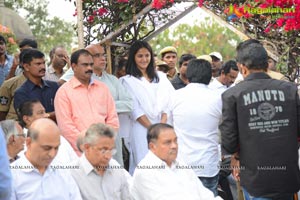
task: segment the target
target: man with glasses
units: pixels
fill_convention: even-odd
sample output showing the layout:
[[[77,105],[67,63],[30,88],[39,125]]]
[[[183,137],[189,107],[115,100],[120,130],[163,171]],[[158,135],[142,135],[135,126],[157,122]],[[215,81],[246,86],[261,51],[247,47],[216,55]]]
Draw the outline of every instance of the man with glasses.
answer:
[[[63,46],[58,46],[56,47],[55,47],[51,50],[52,52],[53,53],[49,55],[52,55],[51,62],[52,60],[51,65],[49,65],[46,69],[44,80],[58,81],[63,74],[65,73],[64,68],[66,65],[67,63],[69,66],[69,58],[67,52]]]
[[[112,95],[115,102],[117,112],[120,120],[124,117],[128,116],[131,112],[133,108],[133,104],[131,96],[115,76],[109,74],[105,71],[106,67],[106,55],[103,47],[98,44],[91,44],[84,49],[88,50],[92,54],[94,63],[93,68],[93,78],[102,82],[108,87]],[[122,146],[121,136],[128,134],[128,133],[119,132],[116,136],[115,141],[117,150],[117,154],[113,158],[117,160],[119,164],[123,165]],[[123,127],[120,127],[120,131],[124,130]]]
[[[120,199],[124,200],[131,199],[129,191],[129,183],[131,178],[127,171],[120,166],[112,157],[116,152],[114,139],[115,137],[115,131],[111,128],[101,123],[93,124],[87,129],[84,139],[84,144],[83,148],[84,154],[75,162],[70,165],[77,167],[71,170],[71,174],[79,187],[83,199],[89,200],[90,199],[98,200],[107,199]]]
[[[0,122],[0,126],[2,127],[6,141],[7,152],[9,159],[10,164],[19,158],[18,153],[24,149],[25,135],[22,128],[16,121],[12,120],[5,120]]]
[[[104,123],[116,129],[116,131],[119,127],[119,123],[114,100],[107,86],[102,82],[92,79],[94,61],[91,53],[84,49],[81,49],[74,52],[71,56],[71,65],[75,75],[67,82],[61,86],[57,92],[54,102],[58,125],[62,132],[62,134],[69,142],[78,155],[82,154],[77,148],[76,141],[80,132],[85,131],[92,123]]]

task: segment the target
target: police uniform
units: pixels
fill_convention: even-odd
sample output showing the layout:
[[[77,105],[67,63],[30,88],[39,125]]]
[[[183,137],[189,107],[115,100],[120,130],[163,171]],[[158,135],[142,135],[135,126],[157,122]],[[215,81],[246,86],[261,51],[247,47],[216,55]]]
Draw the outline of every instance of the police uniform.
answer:
[[[7,112],[6,120],[7,119],[18,119],[17,116],[16,112],[13,105],[13,100],[16,89],[17,89],[26,81],[26,77],[22,74],[18,76],[17,76],[5,81],[4,82],[1,87],[0,90],[0,112]]]

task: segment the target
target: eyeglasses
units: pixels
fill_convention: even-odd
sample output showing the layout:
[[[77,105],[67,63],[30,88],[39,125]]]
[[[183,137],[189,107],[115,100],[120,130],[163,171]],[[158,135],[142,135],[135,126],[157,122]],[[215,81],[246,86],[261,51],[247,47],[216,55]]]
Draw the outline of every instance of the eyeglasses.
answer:
[[[24,134],[17,134],[16,136],[20,137],[24,137],[25,139],[26,135],[27,134],[22,133]]]
[[[99,57],[107,58],[107,54],[95,53],[97,54],[92,55],[94,59],[95,58],[101,58]]]
[[[98,149],[97,147],[97,149],[101,154],[105,155],[109,154],[113,156],[114,155],[118,152],[117,151],[116,149],[107,150],[109,149]]]

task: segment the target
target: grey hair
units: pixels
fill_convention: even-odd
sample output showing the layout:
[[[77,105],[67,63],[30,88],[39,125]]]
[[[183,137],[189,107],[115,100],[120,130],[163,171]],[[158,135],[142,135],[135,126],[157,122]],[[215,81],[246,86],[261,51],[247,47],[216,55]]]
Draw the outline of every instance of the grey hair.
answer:
[[[106,137],[113,138],[115,137],[115,133],[114,129],[106,125],[101,123],[96,123],[98,124],[93,124],[87,129],[86,134],[84,138],[84,144],[95,144],[96,140],[100,137]]]
[[[3,120],[5,121],[1,121],[0,124],[4,133],[4,134],[6,141],[7,143],[9,139],[12,135],[18,135],[19,133],[16,126],[16,121],[14,120]]]
[[[31,141],[36,141],[38,138],[39,133],[38,130],[31,128],[28,129],[27,137],[31,138],[33,140]]]

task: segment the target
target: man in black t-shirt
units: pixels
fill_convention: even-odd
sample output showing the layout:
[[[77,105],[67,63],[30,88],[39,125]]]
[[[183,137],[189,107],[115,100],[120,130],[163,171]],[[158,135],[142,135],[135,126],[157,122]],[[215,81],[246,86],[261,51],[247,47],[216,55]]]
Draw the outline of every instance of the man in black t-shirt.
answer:
[[[233,170],[233,175],[241,181],[245,197],[250,196],[257,198],[293,200],[293,196],[300,188],[300,175],[298,163],[298,146],[297,139],[300,135],[300,103],[296,85],[288,82],[272,79],[265,73],[268,66],[268,56],[266,51],[258,41],[254,40],[248,40],[241,43],[237,48],[237,60],[240,72],[244,77],[244,81],[231,88],[224,92],[222,96],[223,106],[223,121],[220,127],[222,138],[222,147],[223,153],[233,154],[232,163],[238,164],[240,170]]]

